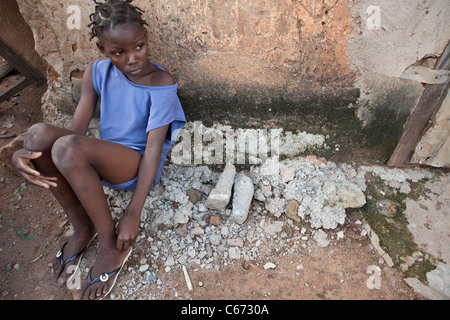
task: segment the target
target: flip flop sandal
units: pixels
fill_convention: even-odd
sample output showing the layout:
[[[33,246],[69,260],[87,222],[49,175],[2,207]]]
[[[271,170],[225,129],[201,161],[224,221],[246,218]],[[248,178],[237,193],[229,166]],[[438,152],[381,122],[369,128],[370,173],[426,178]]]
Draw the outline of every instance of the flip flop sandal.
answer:
[[[106,272],[101,274],[97,278],[93,279],[92,280],[91,273],[91,268],[88,274],[88,286],[98,282],[106,283],[107,282],[113,277],[113,282],[111,286],[109,286],[109,290],[102,296],[95,299],[96,300],[101,300],[107,296],[112,290],[115,285],[117,279],[123,267],[130,256],[132,251],[132,250],[131,246],[128,253],[122,262],[122,265],[118,268],[111,272],[107,273]]]
[[[67,245],[68,241],[63,245],[56,255],[56,258],[59,258],[59,260],[61,268],[61,273],[57,276],[59,277],[64,271],[65,268],[67,264],[79,257],[80,257],[73,273],[67,279],[63,284],[61,284],[54,280],[54,277],[52,277],[52,281],[55,286],[60,287],[64,286],[67,283],[71,281],[76,274],[79,268],[79,267],[82,257],[83,254],[97,235],[97,232],[92,238],[88,244],[84,249],[65,260],[63,258],[63,250],[66,245]]]

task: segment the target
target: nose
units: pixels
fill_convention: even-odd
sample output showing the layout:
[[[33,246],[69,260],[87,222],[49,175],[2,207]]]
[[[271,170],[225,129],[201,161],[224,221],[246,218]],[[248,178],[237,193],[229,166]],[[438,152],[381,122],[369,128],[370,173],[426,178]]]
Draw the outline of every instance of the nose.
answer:
[[[132,65],[136,63],[137,61],[135,55],[132,53],[131,52],[128,56],[128,60],[127,64],[130,65]]]

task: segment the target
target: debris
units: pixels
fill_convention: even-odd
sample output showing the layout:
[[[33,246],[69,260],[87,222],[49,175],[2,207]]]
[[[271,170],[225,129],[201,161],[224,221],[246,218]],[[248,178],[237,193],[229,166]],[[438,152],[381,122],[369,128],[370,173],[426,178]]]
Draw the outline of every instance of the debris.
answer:
[[[239,224],[244,223],[247,218],[254,192],[254,187],[252,182],[250,178],[244,174],[240,173],[236,175],[234,184],[233,207],[230,219],[235,222]]]
[[[272,269],[276,268],[276,265],[274,263],[268,262],[262,267],[267,270],[268,269]]]
[[[228,163],[225,166],[224,170],[220,176],[214,189],[210,193],[205,203],[205,206],[210,209],[224,209],[229,202],[231,197],[232,189],[236,172],[236,170],[233,164]]]
[[[192,284],[187,271],[186,267],[183,265],[182,267],[186,282],[187,286],[190,292],[191,291],[193,290]]]

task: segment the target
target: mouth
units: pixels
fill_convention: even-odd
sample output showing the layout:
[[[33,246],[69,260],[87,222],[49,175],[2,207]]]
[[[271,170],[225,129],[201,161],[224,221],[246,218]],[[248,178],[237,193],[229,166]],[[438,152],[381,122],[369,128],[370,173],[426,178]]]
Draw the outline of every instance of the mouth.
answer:
[[[143,68],[136,68],[134,69],[130,70],[126,73],[133,75],[135,75],[139,74],[142,69]]]

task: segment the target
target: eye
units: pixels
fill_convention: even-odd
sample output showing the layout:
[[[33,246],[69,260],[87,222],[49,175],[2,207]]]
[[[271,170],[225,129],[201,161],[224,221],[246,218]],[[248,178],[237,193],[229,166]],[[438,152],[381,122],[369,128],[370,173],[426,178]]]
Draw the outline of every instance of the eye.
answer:
[[[113,55],[118,56],[120,56],[122,53],[122,51],[117,51],[113,53]]]
[[[137,50],[141,50],[142,49],[144,45],[143,44],[139,44],[136,48]]]

